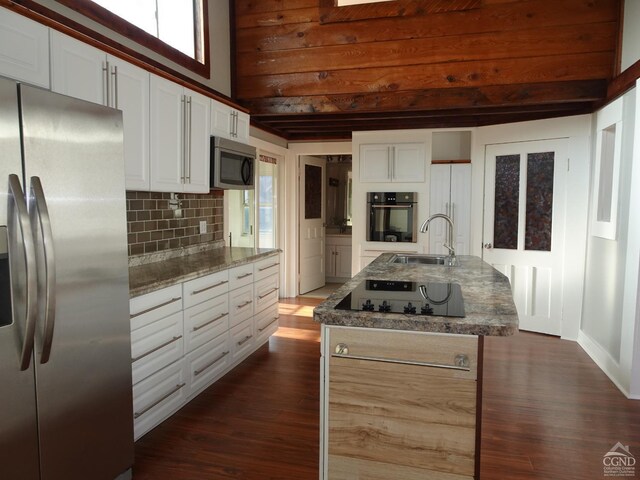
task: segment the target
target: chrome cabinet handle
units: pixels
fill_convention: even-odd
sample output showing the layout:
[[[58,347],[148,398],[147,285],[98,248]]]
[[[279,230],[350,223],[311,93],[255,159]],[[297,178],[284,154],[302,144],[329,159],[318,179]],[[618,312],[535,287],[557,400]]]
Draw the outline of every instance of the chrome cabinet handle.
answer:
[[[176,387],[156,401],[146,407],[139,412],[134,412],[134,419],[138,418],[169,397],[184,387],[187,383],[183,383],[176,385]]]
[[[391,167],[391,179],[394,179],[395,177],[396,156],[396,148],[395,146],[390,148],[392,148],[392,150]]]
[[[279,317],[275,317],[271,322],[264,327],[258,329],[259,332],[261,332],[267,329],[272,325],[279,320]]]
[[[186,184],[186,166],[185,166],[187,154],[186,155],[187,133],[186,127],[187,121],[186,98],[185,94],[181,96],[182,112],[182,150],[181,175],[181,182]]]
[[[109,62],[103,62],[103,69],[102,67],[103,73],[104,87],[104,98],[103,98],[105,106],[110,106],[110,99],[109,76]]]
[[[227,281],[222,281],[218,283],[204,288],[202,289],[192,291],[191,294],[192,295],[200,294],[201,293],[218,287],[227,283],[229,282]]]
[[[485,249],[491,249],[493,248],[492,243],[486,243],[483,245]]]
[[[9,259],[15,255],[14,246],[12,240],[12,233],[16,227],[13,220],[17,216],[23,246],[26,274],[26,299],[24,337],[20,357],[20,371],[26,370],[29,366],[33,350],[37,313],[37,276],[35,247],[28,210],[19,177],[14,174],[10,174],[8,180],[11,200],[8,206],[8,245]]]
[[[182,297],[175,297],[163,303],[162,303],[139,312],[134,314],[130,314],[130,319],[143,315],[150,312],[168,305],[175,302],[180,301]]]
[[[252,300],[248,300],[241,304],[236,306],[236,309],[241,309],[254,302]]]
[[[199,369],[194,371],[194,376],[198,376],[209,368],[214,365],[221,360],[227,355],[231,352],[225,351],[219,356],[218,357]]]
[[[278,262],[273,264],[272,264],[265,267],[260,268],[257,270],[261,272],[276,266],[277,266],[281,263]]]
[[[225,312],[210,320],[198,326],[194,326],[192,329],[193,332],[197,331],[221,319],[228,315],[228,312]]]
[[[178,336],[174,336],[173,338],[154,348],[137,357],[133,358],[132,359],[132,363],[134,363],[159,350],[177,341],[182,338],[182,334]]]
[[[251,276],[254,274],[252,273],[247,273],[236,277],[238,280],[246,278],[246,277]]]
[[[444,364],[436,363],[405,360],[357,355],[350,355],[348,346],[345,344],[338,344],[335,348],[335,352],[331,354],[332,357],[337,358],[378,362],[404,365],[421,366],[425,367],[446,369],[464,371],[470,371],[470,363],[467,355],[463,354],[459,354],[454,357],[454,364]]]
[[[253,335],[247,335],[249,336],[244,336],[246,337],[242,340],[237,342],[237,345],[240,346],[241,346],[253,337]]]
[[[40,178],[34,175],[31,179],[30,211],[37,215],[37,220],[42,234],[43,244],[43,252],[45,273],[44,326],[43,345],[40,363],[43,364],[47,363],[50,357],[55,323],[56,301],[55,290],[56,278],[54,244],[50,218],[46,201]],[[37,229],[37,224],[32,226]]]
[[[187,169],[186,177],[185,179],[186,183],[190,183],[191,175],[191,157],[192,125],[192,97],[188,95],[187,100],[187,121],[188,125],[187,130],[187,136],[185,140],[187,153],[186,159]]]
[[[376,209],[402,209],[413,208],[413,204],[395,205],[384,205],[370,204],[371,208]]]
[[[111,74],[113,78],[114,96],[114,103],[113,107],[118,109],[118,69],[117,65],[112,68]]]
[[[274,292],[275,292],[279,289],[277,287],[270,290],[266,293],[257,297],[260,299],[262,299],[268,296]]]

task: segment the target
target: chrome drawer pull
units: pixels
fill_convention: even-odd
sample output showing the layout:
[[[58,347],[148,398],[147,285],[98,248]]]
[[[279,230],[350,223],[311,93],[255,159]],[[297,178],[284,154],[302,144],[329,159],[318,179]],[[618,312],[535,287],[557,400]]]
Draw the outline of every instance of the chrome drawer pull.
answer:
[[[253,275],[253,273],[248,273],[235,277],[239,280]]]
[[[172,390],[162,397],[145,408],[139,412],[134,412],[134,419],[138,418],[159,404],[172,395],[177,392],[184,387],[187,383],[181,383]]]
[[[227,281],[222,281],[218,283],[204,288],[199,290],[195,290],[191,292],[191,295],[195,295],[212,289],[216,288],[229,282]]]
[[[258,271],[262,271],[267,270],[271,268],[279,265],[280,263],[278,262],[276,263],[274,263],[265,267],[259,268]]]
[[[467,355],[461,354],[455,356],[454,364],[444,364],[396,359],[354,355],[350,355],[349,352],[348,346],[344,344],[338,344],[335,349],[335,353],[330,354],[332,357],[339,358],[360,360],[395,364],[419,366],[434,368],[438,368],[465,371],[470,371],[470,363]]]
[[[278,288],[276,287],[264,294],[257,297],[260,299],[262,299],[268,296],[274,292],[278,291]]]
[[[182,335],[178,335],[180,336],[175,336],[170,340],[162,344],[143,354],[135,358],[132,358],[132,363],[134,363],[151,354],[177,341],[182,338]]]
[[[261,332],[267,329],[276,322],[278,321],[279,317],[275,317],[271,322],[264,327],[263,328],[259,328],[258,331]]]
[[[198,326],[194,326],[192,330],[194,332],[199,330],[223,318],[228,315],[228,312],[225,312],[210,320],[205,323]]]
[[[183,297],[175,297],[170,300],[137,313],[133,314],[130,315],[130,319],[132,319],[141,315],[148,313],[152,311],[163,307],[175,302],[179,301]]]
[[[236,307],[238,309],[239,309],[243,308],[252,303],[254,303],[250,300],[248,300],[241,304]]]
[[[227,351],[225,352],[224,352],[218,357],[198,370],[194,370],[194,375],[197,376],[218,362],[231,352]]]
[[[248,335],[242,340],[238,342],[237,343],[238,346],[241,346],[253,337],[253,335]]]

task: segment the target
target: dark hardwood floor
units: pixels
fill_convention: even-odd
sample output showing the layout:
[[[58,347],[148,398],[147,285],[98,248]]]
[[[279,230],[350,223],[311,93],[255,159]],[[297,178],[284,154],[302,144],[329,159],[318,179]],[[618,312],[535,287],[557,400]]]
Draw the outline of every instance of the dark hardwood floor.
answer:
[[[307,298],[283,299],[280,306],[280,329],[265,346],[137,443],[133,480],[201,480],[234,479],[257,480],[314,480],[318,479],[319,407],[319,351],[320,329],[311,319],[312,309],[320,300]],[[603,455],[618,442],[628,446],[636,458],[640,453],[640,402],[627,400],[581,349],[577,344],[541,335],[520,333],[512,338],[486,338],[481,468],[481,480],[587,480],[606,479],[603,473]]]

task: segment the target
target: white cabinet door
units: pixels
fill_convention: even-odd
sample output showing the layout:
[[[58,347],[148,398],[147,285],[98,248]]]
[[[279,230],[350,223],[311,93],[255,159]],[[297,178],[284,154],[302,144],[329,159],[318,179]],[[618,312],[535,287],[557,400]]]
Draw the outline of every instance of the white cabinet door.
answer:
[[[249,140],[250,119],[250,115],[243,112],[237,111],[236,125],[235,132],[236,136],[236,140],[245,142]]]
[[[455,226],[455,242],[456,254],[463,255],[468,255],[470,251],[471,225],[471,164],[453,164],[451,167],[451,194],[450,198],[451,204],[450,214]]]
[[[189,117],[186,130],[187,140],[189,143],[187,150],[187,164],[186,180],[184,186],[184,192],[201,193],[208,193],[210,189],[210,160],[209,156],[210,144],[210,99],[198,93],[185,89],[184,93],[187,98],[188,106],[188,113]]]
[[[46,88],[50,87],[49,74],[49,29],[45,26],[4,8],[0,8],[0,75],[17,80]]]
[[[410,182],[417,183],[424,182],[425,178],[425,166],[426,162],[425,145],[421,143],[408,143],[404,144],[395,144],[393,147],[393,164],[392,169],[394,182]]]
[[[106,54],[99,50],[56,31],[52,29],[50,33],[51,51],[51,87],[52,91],[98,104],[107,105],[107,83]]]
[[[391,149],[390,145],[384,144],[364,144],[360,146],[360,160],[359,164],[360,172],[360,182],[385,182],[391,180]]]
[[[430,215],[439,214],[449,215],[451,206],[450,198],[451,169],[449,164],[436,164],[431,166],[430,175]],[[441,220],[437,220],[430,223],[429,228],[429,253],[448,254],[448,250],[442,245],[448,241],[448,223]]]
[[[212,100],[211,101],[211,135],[222,137],[230,139],[231,137],[232,108],[225,104]]]
[[[125,177],[126,186],[128,190],[150,190],[149,167],[149,80],[150,74],[144,70],[115,57],[107,56],[109,69],[112,106],[123,111],[124,143]]]
[[[183,121],[184,107],[183,87],[152,74],[150,80],[150,185],[152,191],[165,192],[183,192],[183,187],[184,163],[183,140],[184,142]]]
[[[335,276],[343,278],[351,278],[352,246],[341,245],[337,245],[335,248],[336,255],[335,256]]]
[[[327,244],[325,246],[325,277],[336,277],[336,271],[335,246]]]

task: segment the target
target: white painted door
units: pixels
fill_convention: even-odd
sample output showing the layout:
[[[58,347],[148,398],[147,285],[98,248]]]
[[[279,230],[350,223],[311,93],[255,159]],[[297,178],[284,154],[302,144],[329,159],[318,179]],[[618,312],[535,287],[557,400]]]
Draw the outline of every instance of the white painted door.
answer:
[[[301,156],[299,175],[300,180],[299,217],[299,293],[302,294],[321,287],[325,285],[325,172],[326,160],[319,157]]]
[[[485,198],[483,244],[483,259],[509,278],[519,317],[521,329],[560,336],[562,316],[562,285],[566,190],[566,178],[568,165],[566,140],[558,139],[487,146],[485,170]]]
[[[430,170],[430,216],[438,213],[448,215],[450,214],[450,183],[451,169],[449,164],[432,164]],[[429,226],[429,253],[436,254],[448,254],[448,250],[442,245],[448,242],[448,223],[443,220],[435,220]]]
[[[455,237],[454,242],[456,250],[456,254],[463,255],[468,255],[470,251],[471,225],[471,164],[451,164],[450,191],[450,214],[455,226]]]

